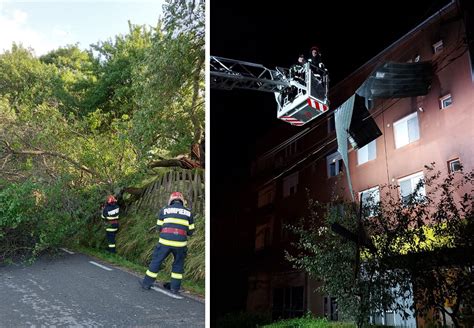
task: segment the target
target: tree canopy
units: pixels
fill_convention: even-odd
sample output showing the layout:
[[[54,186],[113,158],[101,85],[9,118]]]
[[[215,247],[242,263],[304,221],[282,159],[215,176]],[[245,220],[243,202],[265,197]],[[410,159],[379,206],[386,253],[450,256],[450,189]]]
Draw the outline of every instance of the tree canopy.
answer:
[[[29,215],[18,214],[21,209],[19,196],[12,199],[1,195],[15,195],[14,190],[56,196],[51,190],[59,187],[64,193],[64,203],[82,193],[111,192],[154,174],[154,168],[159,166],[202,167],[203,163],[193,150],[204,141],[204,1],[168,0],[163,7],[163,17],[153,26],[140,26],[129,23],[129,32],[92,45],[87,49],[81,49],[76,45],[66,45],[37,58],[32,50],[16,44],[0,55],[0,200],[5,212],[0,212],[0,239],[12,234],[11,225],[18,218],[28,219]],[[63,203],[60,197],[55,199]]]

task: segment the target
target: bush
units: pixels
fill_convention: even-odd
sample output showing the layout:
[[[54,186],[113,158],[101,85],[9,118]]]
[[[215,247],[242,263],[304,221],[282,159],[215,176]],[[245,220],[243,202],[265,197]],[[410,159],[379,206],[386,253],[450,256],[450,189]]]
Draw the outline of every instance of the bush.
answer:
[[[68,187],[68,182],[64,180],[58,180],[54,184],[44,185],[40,183],[28,181],[21,183],[12,183],[0,191],[0,262],[5,261],[23,259],[33,259],[39,254],[46,250],[60,246],[83,229],[88,218],[87,213],[91,213],[90,204],[90,191],[86,193]]]

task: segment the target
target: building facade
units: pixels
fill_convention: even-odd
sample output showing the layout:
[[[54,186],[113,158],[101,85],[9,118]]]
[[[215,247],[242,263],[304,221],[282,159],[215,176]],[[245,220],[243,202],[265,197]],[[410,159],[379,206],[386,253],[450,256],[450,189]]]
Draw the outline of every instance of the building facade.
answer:
[[[435,161],[438,170],[449,172],[458,170],[461,165],[468,171],[474,168],[474,91],[472,59],[466,40],[466,25],[459,5],[453,1],[373,58],[330,90],[331,109],[335,109],[353,94],[375,68],[388,61],[403,62],[431,61],[435,70],[434,77],[429,93],[424,96],[378,100],[370,111],[383,135],[364,147],[349,152],[349,169],[355,197],[380,197],[380,185],[397,184],[400,188],[401,198],[409,195],[426,173],[424,166]],[[252,208],[250,212],[255,226],[255,239],[254,252],[249,269],[247,301],[247,310],[271,312],[274,318],[285,318],[297,316],[310,311],[315,314],[338,320],[337,301],[328,295],[321,295],[316,292],[317,283],[304,272],[293,269],[285,259],[284,250],[290,248],[291,234],[285,225],[295,223],[297,219],[305,215],[307,210],[307,195],[321,202],[330,202],[336,194],[349,199],[350,195],[345,177],[345,169],[341,157],[337,151],[334,117],[332,110],[327,114],[300,128],[284,128],[273,131],[269,138],[261,141],[268,147],[258,156],[253,165]],[[387,313],[383,318],[377,318],[377,322],[396,325],[413,326],[415,321],[403,322],[394,314]]]

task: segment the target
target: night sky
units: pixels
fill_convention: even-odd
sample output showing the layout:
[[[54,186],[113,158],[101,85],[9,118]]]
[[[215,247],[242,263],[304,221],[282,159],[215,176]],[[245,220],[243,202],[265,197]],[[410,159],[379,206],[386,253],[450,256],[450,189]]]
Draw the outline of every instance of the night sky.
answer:
[[[222,1],[212,0],[210,4],[210,55],[241,60],[261,64],[273,70],[276,66],[289,68],[301,53],[308,57],[311,46],[318,45],[330,77],[330,86],[334,85],[416,26],[448,2],[447,0],[373,1],[333,1],[290,2],[286,5],[276,5],[274,1]],[[210,89],[210,148],[211,166],[210,177],[211,207],[210,211],[211,241],[211,310],[224,294],[219,292],[220,277],[226,276],[225,271],[232,271],[231,260],[222,258],[222,250],[226,245],[217,245],[213,237],[213,221],[226,219],[225,213],[231,208],[239,208],[247,205],[238,203],[237,196],[242,185],[249,181],[250,162],[255,156],[255,143],[273,127],[288,124],[276,119],[276,104],[273,94],[247,90],[224,91]],[[289,126],[297,133],[301,128]]]

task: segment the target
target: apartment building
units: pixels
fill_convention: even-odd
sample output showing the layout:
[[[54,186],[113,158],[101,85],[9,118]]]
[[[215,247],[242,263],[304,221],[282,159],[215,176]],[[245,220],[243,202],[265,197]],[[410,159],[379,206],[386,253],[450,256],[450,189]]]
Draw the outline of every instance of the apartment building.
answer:
[[[388,61],[403,62],[431,61],[435,71],[429,94],[422,96],[405,98],[376,100],[370,113],[383,135],[364,147],[349,152],[349,168],[354,193],[363,198],[370,194],[375,198],[380,197],[380,186],[388,184],[399,184],[402,198],[411,193],[420,179],[426,174],[424,166],[436,162],[436,168],[446,172],[458,170],[461,166],[470,171],[474,166],[474,74],[472,64],[472,55],[466,41],[466,22],[458,2],[452,2],[430,17],[362,66],[330,90],[331,110],[327,114],[300,128],[286,127],[276,129],[261,143],[267,146],[253,163],[254,184],[250,187],[252,200],[250,214],[255,225],[255,238],[254,251],[249,268],[247,311],[271,311],[275,317],[294,317],[310,311],[317,315],[325,315],[331,319],[338,320],[337,301],[328,295],[321,295],[315,292],[317,284],[304,272],[293,269],[284,258],[284,250],[289,248],[292,236],[284,224],[293,223],[307,212],[307,190],[310,197],[322,202],[330,202],[335,194],[350,198],[344,165],[337,148],[333,110],[349,98],[376,68]],[[414,322],[402,322],[394,313],[386,313],[383,318],[377,318],[378,323],[413,326]]]

